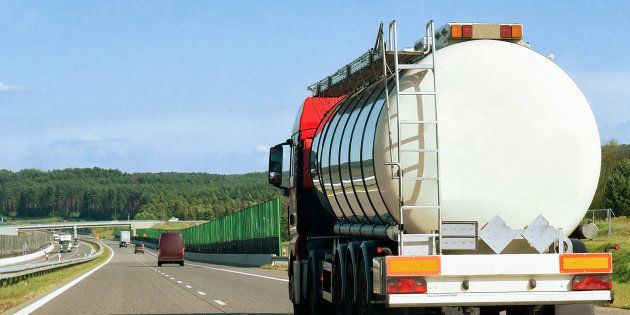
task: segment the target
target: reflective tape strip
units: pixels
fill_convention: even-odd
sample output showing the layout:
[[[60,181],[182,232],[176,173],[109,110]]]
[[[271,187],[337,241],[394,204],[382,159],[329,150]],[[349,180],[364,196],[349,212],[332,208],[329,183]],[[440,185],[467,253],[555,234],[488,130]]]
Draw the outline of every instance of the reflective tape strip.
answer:
[[[431,275],[439,275],[441,270],[441,263],[440,256],[389,256],[386,258],[387,274],[389,276],[408,276]]]
[[[562,254],[559,259],[560,269],[561,273],[612,273],[612,257],[610,253],[584,253],[582,254]]]

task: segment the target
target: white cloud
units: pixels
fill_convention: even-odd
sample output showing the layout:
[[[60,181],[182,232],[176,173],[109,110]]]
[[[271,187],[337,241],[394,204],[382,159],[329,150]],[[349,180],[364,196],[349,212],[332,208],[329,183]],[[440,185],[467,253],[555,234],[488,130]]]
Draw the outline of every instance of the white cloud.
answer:
[[[16,85],[12,85],[4,83],[5,82],[0,81],[0,93],[3,92],[17,92],[26,90],[26,87]]]
[[[258,144],[257,146],[256,144],[256,151],[266,153],[270,152],[269,151],[270,146],[262,144]]]

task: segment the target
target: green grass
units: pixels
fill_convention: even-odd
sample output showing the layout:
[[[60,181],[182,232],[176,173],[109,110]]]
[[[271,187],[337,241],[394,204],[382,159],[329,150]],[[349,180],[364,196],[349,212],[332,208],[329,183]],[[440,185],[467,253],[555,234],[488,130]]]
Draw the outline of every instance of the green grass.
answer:
[[[630,309],[630,218],[624,217],[613,218],[613,235],[607,236],[607,224],[603,221],[599,221],[595,222],[600,229],[600,236],[593,240],[584,241],[590,252],[602,252],[607,244],[616,243],[622,248],[617,252],[613,252],[613,287],[615,294],[615,298],[614,303],[606,305],[607,306]]]
[[[273,270],[283,271],[287,271],[288,270],[288,266],[286,265],[276,265],[269,264],[265,265],[259,267],[262,269]]]
[[[198,225],[204,222],[201,221],[197,222],[196,221],[194,222],[165,222],[157,224],[151,227],[153,229],[162,229],[173,230],[182,229]]]
[[[3,313],[19,305],[28,301],[39,297],[71,281],[81,275],[96,267],[108,259],[111,254],[109,249],[105,248],[103,255],[92,261],[70,267],[57,270],[43,275],[23,280],[11,286],[2,287],[0,290],[0,313]]]

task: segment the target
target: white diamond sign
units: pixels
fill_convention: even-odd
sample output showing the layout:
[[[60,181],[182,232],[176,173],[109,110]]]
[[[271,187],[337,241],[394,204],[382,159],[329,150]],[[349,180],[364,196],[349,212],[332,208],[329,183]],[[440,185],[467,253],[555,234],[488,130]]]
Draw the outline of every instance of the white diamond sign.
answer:
[[[529,224],[525,230],[521,234],[539,253],[543,253],[554,241],[558,239],[559,235],[559,230],[556,228],[550,225],[548,221],[540,214],[533,222]]]
[[[499,216],[495,216],[479,231],[479,237],[496,253],[501,253],[519,234],[519,230],[514,230],[508,226],[506,224]]]

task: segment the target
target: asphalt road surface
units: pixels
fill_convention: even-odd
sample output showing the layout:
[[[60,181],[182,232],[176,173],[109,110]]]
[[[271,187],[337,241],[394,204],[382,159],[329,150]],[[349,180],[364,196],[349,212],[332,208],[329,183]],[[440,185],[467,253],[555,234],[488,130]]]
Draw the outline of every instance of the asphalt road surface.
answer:
[[[187,314],[214,313],[243,314],[292,314],[292,308],[287,295],[287,281],[286,272],[200,263],[187,261],[184,267],[177,265],[165,265],[158,268],[155,252],[148,249],[146,254],[133,254],[134,247],[119,248],[117,242],[105,241],[113,250],[115,255],[110,262],[89,276],[34,311],[35,314]],[[595,313],[599,315],[627,315],[630,311],[597,307]]]
[[[105,241],[113,250],[115,255],[109,263],[35,311],[34,314],[92,314],[101,313],[110,314],[183,313],[292,314],[292,308],[287,295],[287,272],[216,265],[186,261],[184,268],[177,265],[165,265],[157,268],[157,259],[149,249],[146,254],[133,254],[134,247],[119,248],[116,242]]]

